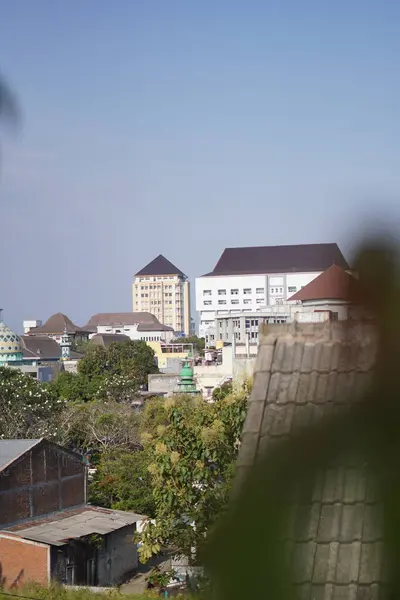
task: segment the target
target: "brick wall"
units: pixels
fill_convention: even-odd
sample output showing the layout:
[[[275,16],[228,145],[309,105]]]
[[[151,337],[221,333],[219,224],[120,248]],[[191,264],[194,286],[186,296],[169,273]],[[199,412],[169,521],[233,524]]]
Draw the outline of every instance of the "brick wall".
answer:
[[[66,452],[61,448],[48,442],[44,441],[25,454],[5,471],[0,472],[0,528],[4,528],[11,524],[48,514],[85,503],[85,468],[80,458]]]
[[[2,584],[6,589],[20,587],[29,582],[34,582],[43,585],[49,584],[48,575],[49,571],[48,567],[49,563],[49,547],[45,545],[17,538],[13,539],[11,535],[0,534],[0,588]]]

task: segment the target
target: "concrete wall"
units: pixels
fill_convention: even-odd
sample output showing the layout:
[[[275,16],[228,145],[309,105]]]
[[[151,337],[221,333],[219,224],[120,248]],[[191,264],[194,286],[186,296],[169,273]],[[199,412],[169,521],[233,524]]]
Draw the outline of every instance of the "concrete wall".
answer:
[[[0,472],[0,528],[48,514],[70,507],[84,504],[86,500],[85,467],[81,461],[54,445],[44,441],[30,451],[26,453],[6,470]]]
[[[148,391],[157,394],[171,393],[175,391],[179,380],[179,375],[175,373],[169,374],[150,374],[148,377]]]
[[[114,585],[121,582],[125,575],[132,572],[138,568],[138,558],[137,547],[133,540],[135,529],[135,525],[130,525],[106,535],[104,549],[98,558],[98,586],[105,586]]]

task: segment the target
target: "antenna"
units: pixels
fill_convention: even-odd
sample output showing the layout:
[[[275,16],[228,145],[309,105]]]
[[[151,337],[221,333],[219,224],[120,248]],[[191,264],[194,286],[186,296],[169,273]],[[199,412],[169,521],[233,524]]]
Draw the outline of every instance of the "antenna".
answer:
[[[2,322],[3,321],[2,316],[3,309],[1,307],[0,310],[0,322]]]

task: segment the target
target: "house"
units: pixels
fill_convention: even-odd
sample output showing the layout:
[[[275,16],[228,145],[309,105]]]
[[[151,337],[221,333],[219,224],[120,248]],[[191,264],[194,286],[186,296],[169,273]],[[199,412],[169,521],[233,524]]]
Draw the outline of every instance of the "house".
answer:
[[[85,329],[92,332],[91,338],[94,333],[110,335],[122,334],[132,340],[143,340],[147,342],[168,342],[175,337],[175,333],[172,327],[163,324],[152,314],[148,312],[127,312],[123,313],[99,313],[92,316],[86,325]]]
[[[325,312],[332,320],[345,320],[349,318],[359,318],[366,311],[361,307],[362,291],[360,282],[356,277],[335,264],[330,267],[288,299],[289,302],[301,303],[302,311],[306,313],[309,312]]]
[[[76,343],[87,341],[91,332],[74,324],[67,316],[62,313],[56,313],[49,318],[43,325],[29,328],[26,325],[27,321],[24,321],[24,331],[30,336],[46,336],[51,338],[60,343],[62,336],[66,333],[71,337],[73,342]]]
[[[199,332],[200,337],[206,337],[209,328],[214,329],[216,321],[223,316],[239,317],[253,312],[261,312],[268,308],[272,308],[271,317],[277,312],[277,319],[290,319],[290,310],[287,306],[287,299],[319,275],[334,263],[347,271],[349,267],[336,243],[296,245],[232,248],[226,248],[222,254],[213,271],[196,279],[196,310],[200,313]],[[283,309],[286,304],[288,315]],[[214,330],[211,335],[216,335]]]
[[[46,586],[52,580],[71,585],[109,586],[120,581],[125,574],[136,569],[138,564],[137,549],[133,541],[136,525],[143,517],[134,513],[100,508],[87,504],[87,466],[81,456],[44,439],[0,440],[0,573],[5,588],[18,587],[30,581]]]
[[[177,334],[190,335],[191,329],[190,290],[190,283],[187,276],[161,254],[135,274],[132,289],[133,311],[147,311],[155,315],[161,323],[171,327]]]

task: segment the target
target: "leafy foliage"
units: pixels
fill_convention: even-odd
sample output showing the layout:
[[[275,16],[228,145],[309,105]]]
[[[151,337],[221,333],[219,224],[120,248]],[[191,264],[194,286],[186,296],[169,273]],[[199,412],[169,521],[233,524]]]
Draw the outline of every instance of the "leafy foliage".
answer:
[[[64,401],[56,396],[49,388],[31,377],[23,374],[19,371],[10,368],[0,367],[0,438],[31,438],[46,437],[50,439],[56,438],[59,432],[59,417],[65,406]]]
[[[247,390],[242,390],[214,404],[209,404],[198,398],[182,396],[165,400],[161,405],[157,400],[156,409],[159,424],[141,438],[153,458],[149,468],[152,478],[155,506],[155,522],[147,524],[139,538],[142,543],[140,548],[141,560],[145,561],[165,545],[172,545],[178,552],[196,562],[196,551],[204,541],[208,531],[225,508],[234,470],[234,462],[238,452],[240,434],[246,414]]]
[[[94,504],[121,510],[131,510],[150,517],[154,516],[155,508],[154,499],[152,491],[151,478],[148,468],[150,461],[149,451],[139,450],[131,452],[111,449],[102,454],[97,465],[97,471],[89,488],[90,501]]]
[[[50,384],[57,395],[70,402],[85,402],[97,399],[104,400],[112,400],[120,402],[130,401],[136,392],[143,386],[147,384],[147,375],[159,371],[154,359],[154,352],[143,340],[134,341],[130,340],[122,343],[112,343],[108,349],[101,346],[89,345],[83,359],[78,363],[78,374],[62,373]]]
[[[233,390],[233,386],[232,382],[224,382],[220,387],[216,387],[213,391],[212,396],[213,400],[217,401],[222,399],[231,394]]]

